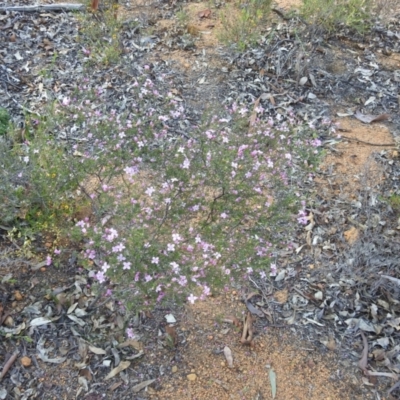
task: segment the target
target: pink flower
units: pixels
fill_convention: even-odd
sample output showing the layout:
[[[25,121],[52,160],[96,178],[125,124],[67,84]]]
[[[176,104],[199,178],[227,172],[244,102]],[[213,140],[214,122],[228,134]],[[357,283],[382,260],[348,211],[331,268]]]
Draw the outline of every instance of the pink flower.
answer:
[[[129,339],[133,339],[135,336],[134,332],[132,328],[127,328],[126,330],[126,334]]]
[[[52,264],[52,258],[48,255],[46,258],[46,265],[49,266]]]
[[[175,251],[175,245],[170,243],[168,244],[167,245],[167,251],[171,252]]]
[[[58,255],[61,254],[61,250],[57,249],[55,249],[54,252],[54,254]]]
[[[131,268],[131,262],[124,262],[123,265],[123,270],[130,270]]]
[[[152,186],[148,188],[145,192],[147,195],[151,197],[152,195],[155,191],[154,186],[153,188]]]
[[[187,296],[187,300],[192,304],[194,304],[194,302],[199,298],[197,297],[192,294],[188,297]]]
[[[102,271],[98,271],[100,272],[97,272],[95,276],[99,283],[101,283],[105,282],[106,278],[105,280],[105,276],[103,272]]]

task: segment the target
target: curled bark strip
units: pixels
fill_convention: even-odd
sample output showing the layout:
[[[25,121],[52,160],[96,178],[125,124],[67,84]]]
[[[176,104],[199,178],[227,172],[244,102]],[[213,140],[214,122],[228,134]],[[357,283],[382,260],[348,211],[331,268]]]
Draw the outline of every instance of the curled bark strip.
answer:
[[[242,336],[240,340],[242,344],[252,344],[253,335],[252,316],[250,312],[248,312],[244,323]]]
[[[0,381],[2,380],[7,373],[8,371],[15,361],[19,354],[19,352],[17,349],[11,356],[5,364],[1,373],[0,374]]]
[[[364,331],[360,331],[361,336],[363,341],[363,349],[361,357],[358,363],[359,368],[364,372],[364,374],[368,375],[367,364],[368,366],[368,359],[367,361],[368,353],[368,342],[363,332]]]
[[[364,347],[363,349],[361,358],[358,363],[359,368],[361,369],[366,376],[381,376],[390,378],[394,380],[398,380],[399,376],[398,375],[394,373],[390,373],[380,372],[370,371],[367,369],[368,363],[368,342],[362,330],[360,332],[363,342]]]

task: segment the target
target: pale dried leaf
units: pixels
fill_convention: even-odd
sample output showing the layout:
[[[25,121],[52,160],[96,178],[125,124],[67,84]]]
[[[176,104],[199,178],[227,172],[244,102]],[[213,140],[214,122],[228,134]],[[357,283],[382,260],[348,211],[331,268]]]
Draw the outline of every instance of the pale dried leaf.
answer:
[[[105,355],[106,353],[106,351],[100,348],[90,345],[89,347],[88,347],[91,352],[98,355]]]
[[[264,317],[264,313],[260,310],[252,305],[251,303],[246,301],[246,306],[251,313],[260,317]]]
[[[131,363],[130,361],[123,361],[118,365],[119,366],[115,368],[103,379],[108,380],[112,378],[121,372],[129,367]]]
[[[277,389],[276,382],[276,375],[275,371],[271,368],[269,370],[269,377],[271,386],[271,390],[272,398],[275,399]]]
[[[383,121],[388,119],[391,116],[388,114],[381,114],[377,116],[375,116],[367,114],[363,114],[359,111],[357,111],[354,115],[357,119],[364,123],[369,124],[375,122]]]
[[[136,393],[138,392],[149,385],[155,381],[155,379],[150,379],[152,380],[149,380],[142,382],[139,384],[133,387],[132,388],[131,390]]]

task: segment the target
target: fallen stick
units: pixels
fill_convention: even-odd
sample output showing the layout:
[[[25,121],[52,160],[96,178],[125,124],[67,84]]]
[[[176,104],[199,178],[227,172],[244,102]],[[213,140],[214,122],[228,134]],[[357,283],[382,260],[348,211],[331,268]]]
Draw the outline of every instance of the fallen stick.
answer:
[[[363,332],[364,331],[360,331],[363,343],[363,349],[361,357],[358,363],[359,368],[367,375],[368,375],[368,369],[367,371],[368,361],[368,342]]]
[[[0,375],[0,381],[2,380],[7,373],[10,368],[15,361],[19,354],[19,352],[17,349],[11,356],[5,364]]]
[[[10,6],[0,7],[0,11],[8,11],[27,12],[50,11],[80,11],[86,9],[86,5],[82,4],[62,3],[57,4],[34,5],[30,6]]]

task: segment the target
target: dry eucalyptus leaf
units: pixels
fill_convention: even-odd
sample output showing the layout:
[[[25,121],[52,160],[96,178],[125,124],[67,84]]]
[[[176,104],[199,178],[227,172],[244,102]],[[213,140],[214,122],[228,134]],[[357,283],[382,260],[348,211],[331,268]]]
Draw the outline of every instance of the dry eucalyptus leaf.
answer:
[[[198,12],[197,16],[201,19],[202,18],[210,18],[211,14],[211,10],[209,9],[208,9]]]
[[[229,368],[232,368],[233,366],[233,358],[231,349],[229,347],[225,346],[223,351],[228,364]]]
[[[89,345],[91,346],[88,347],[91,352],[98,355],[105,355],[106,353],[106,351],[100,348],[93,346]]]
[[[336,344],[335,339],[331,337],[327,340],[321,340],[320,342],[324,345],[330,350],[333,351],[336,349]]]
[[[269,368],[269,377],[271,386],[271,390],[272,398],[275,399],[277,389],[276,384],[276,374],[272,367],[270,370]]]
[[[303,86],[307,83],[308,79],[308,77],[303,77],[299,80],[299,84],[302,86]]]
[[[131,390],[136,393],[138,392],[149,385],[155,381],[155,379],[151,379],[143,382],[133,387],[132,388]]]
[[[391,116],[388,114],[381,114],[377,116],[375,116],[367,114],[363,114],[359,111],[357,111],[354,115],[357,119],[364,123],[369,124],[375,122],[383,121],[388,119]]]
[[[32,320],[31,319],[30,326],[32,327],[39,326],[51,323],[52,321],[52,319],[44,317],[38,317],[40,318],[36,318]]]
[[[141,351],[143,346],[141,345],[143,344],[133,339],[129,339],[124,342],[119,344],[117,347],[120,348],[124,348],[129,346],[133,347],[136,350]]]
[[[84,376],[79,376],[78,379],[79,384],[83,387],[86,392],[90,389],[89,388],[87,380]]]
[[[246,301],[246,306],[251,313],[260,317],[264,317],[264,313],[260,310],[252,305],[251,303]]]
[[[103,379],[108,380],[112,378],[129,367],[131,363],[130,361],[123,361],[118,365],[119,366],[115,368]]]

